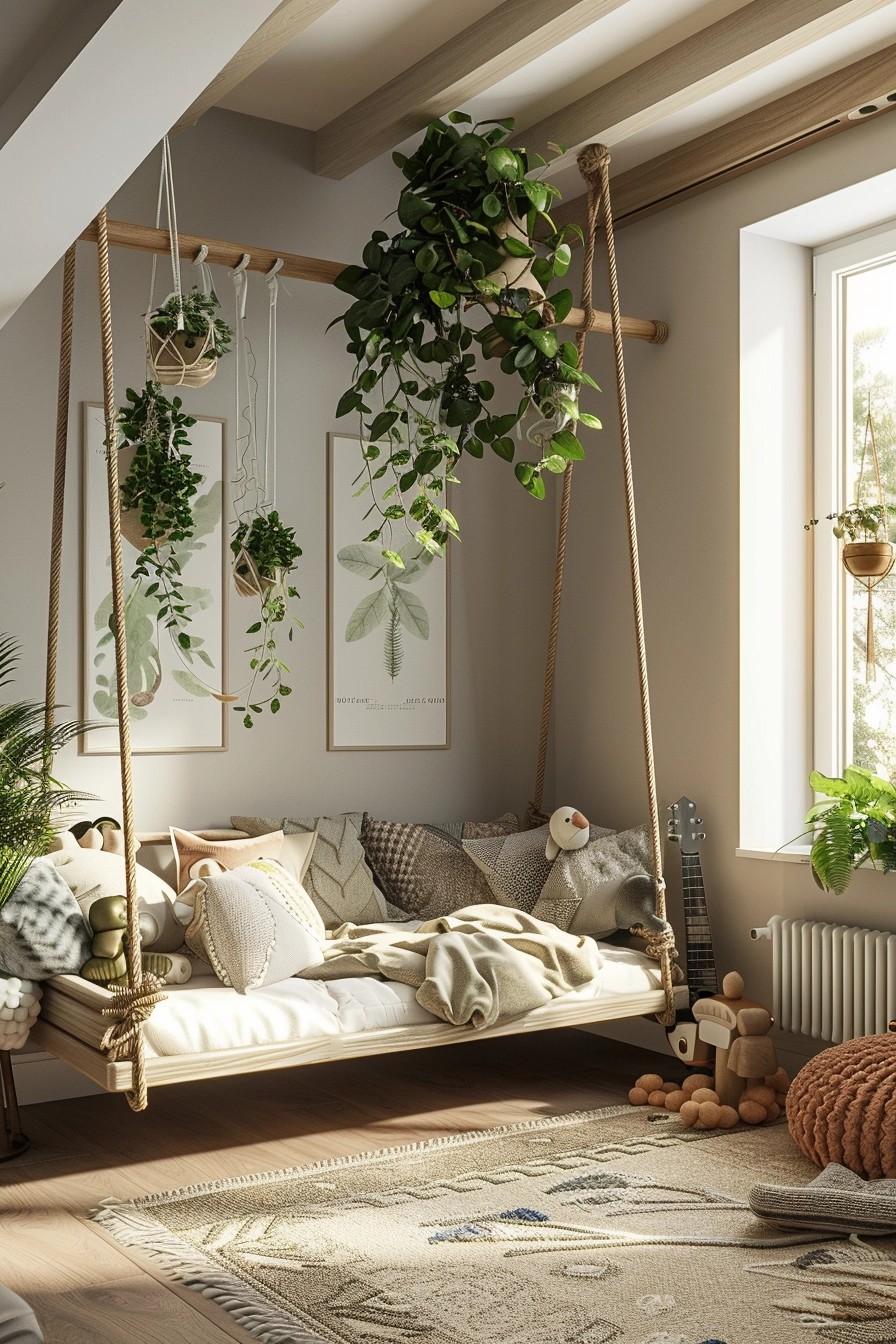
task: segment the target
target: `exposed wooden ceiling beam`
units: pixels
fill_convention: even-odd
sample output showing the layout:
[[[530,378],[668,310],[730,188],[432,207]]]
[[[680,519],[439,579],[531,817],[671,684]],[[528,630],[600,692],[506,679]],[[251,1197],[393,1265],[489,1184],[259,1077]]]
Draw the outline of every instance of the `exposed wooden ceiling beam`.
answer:
[[[315,140],[315,171],[322,175],[340,179],[420,130],[431,120],[452,110],[624,4],[627,0],[506,0],[435,51],[321,128]]]
[[[223,68],[202,94],[177,121],[170,133],[175,134],[195,124],[205,113],[228,93],[303,31],[332,6],[337,0],[284,0],[279,6]]]
[[[895,44],[612,178],[612,199],[614,219],[618,227],[633,222],[828,137],[856,127],[896,107],[883,101],[896,90],[896,44]],[[585,196],[567,201],[551,213],[556,223],[586,223]],[[882,110],[850,120],[849,113],[863,106],[870,106],[877,100]]]
[[[607,84],[582,97],[524,131],[517,139],[531,151],[544,153],[549,140],[572,148],[594,139],[610,146],[697,102],[732,83],[885,6],[890,0],[763,0],[753,0],[749,4],[664,51]],[[566,157],[553,163],[558,168],[570,160]]]

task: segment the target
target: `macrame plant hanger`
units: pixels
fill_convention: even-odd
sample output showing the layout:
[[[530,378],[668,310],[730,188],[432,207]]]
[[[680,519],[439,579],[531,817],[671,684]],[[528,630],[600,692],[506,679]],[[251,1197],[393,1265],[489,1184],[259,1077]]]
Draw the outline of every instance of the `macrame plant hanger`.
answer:
[[[663,845],[656,786],[636,520],[631,447],[628,416],[618,278],[609,179],[610,153],[604,145],[590,144],[579,153],[577,162],[587,188],[587,223],[584,240],[583,287],[585,321],[576,338],[579,366],[584,369],[586,336],[592,320],[593,272],[597,232],[603,215],[606,244],[622,460],[627,514],[631,584],[636,639],[645,770],[656,893],[656,915],[666,922],[665,881],[663,874]],[[541,825],[548,819],[542,807],[555,677],[557,648],[574,465],[570,461],[564,472],[535,784],[526,819],[529,826]],[[676,1021],[673,984],[674,938],[670,930],[660,935],[641,927],[631,930],[645,938],[648,954],[659,961],[666,1006],[657,1019],[667,1027]]]
[[[866,684],[876,680],[876,653],[873,612],[873,589],[892,572],[896,555],[891,546],[888,565],[885,560],[879,562],[879,567],[875,566],[877,572],[867,572],[869,567],[851,562],[846,548],[844,548],[844,564],[847,570],[867,591],[866,642]],[[888,514],[876,442],[871,403],[871,394],[869,390],[860,466],[855,498],[858,506],[862,505],[866,463],[869,453],[874,471],[878,503],[882,511],[882,518],[887,524]],[[890,533],[887,526],[885,537]]]

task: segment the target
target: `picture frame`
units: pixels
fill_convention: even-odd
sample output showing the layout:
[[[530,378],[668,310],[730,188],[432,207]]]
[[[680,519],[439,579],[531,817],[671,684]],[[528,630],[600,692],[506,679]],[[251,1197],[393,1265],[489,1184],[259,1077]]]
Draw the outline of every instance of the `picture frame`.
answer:
[[[372,528],[365,516],[370,502],[369,491],[359,495],[356,481],[361,461],[358,437],[334,431],[327,436],[328,530],[328,674],[327,751],[445,750],[450,747],[450,582],[448,557],[427,559],[415,570],[412,537],[407,542],[408,580],[403,585],[398,571],[378,576],[383,543],[365,543],[361,540]]]
[[[192,538],[183,544],[182,573],[185,594],[192,608],[189,634],[209,656],[212,666],[196,658],[188,662],[166,630],[157,626],[155,600],[146,593],[150,580],[133,580],[131,573],[138,551],[122,537],[129,663],[131,746],[133,755],[228,750],[228,704],[218,697],[227,690],[227,640],[229,553],[226,535],[226,440],[224,419],[198,416],[190,432],[192,466],[204,479],[193,502],[197,525]],[[111,588],[104,408],[97,403],[82,403],[81,717],[106,725],[80,737],[80,755],[115,755],[119,753],[114,647],[110,637]]]

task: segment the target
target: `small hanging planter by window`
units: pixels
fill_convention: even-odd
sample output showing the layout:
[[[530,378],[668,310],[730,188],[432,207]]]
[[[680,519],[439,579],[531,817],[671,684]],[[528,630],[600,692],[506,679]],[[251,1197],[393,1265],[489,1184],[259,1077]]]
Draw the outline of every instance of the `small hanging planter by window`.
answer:
[[[844,569],[867,590],[866,651],[866,681],[875,680],[875,645],[872,596],[874,588],[891,573],[896,561],[896,552],[889,538],[890,519],[896,509],[886,502],[876,444],[871,402],[869,395],[858,481],[856,487],[855,502],[840,512],[826,515],[833,523],[834,536],[844,542],[841,559]],[[876,487],[876,502],[868,504],[865,489],[865,467],[870,456]],[[806,526],[807,530],[817,524],[818,519],[810,519]]]

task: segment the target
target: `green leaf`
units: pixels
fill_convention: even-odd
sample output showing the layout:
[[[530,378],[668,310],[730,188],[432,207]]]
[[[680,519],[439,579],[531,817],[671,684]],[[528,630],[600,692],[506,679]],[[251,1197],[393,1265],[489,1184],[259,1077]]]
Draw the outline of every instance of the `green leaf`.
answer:
[[[400,195],[397,213],[400,222],[406,229],[413,229],[424,217],[432,212],[433,206],[431,202],[414,194],[406,188]]]
[[[569,268],[572,256],[571,249],[568,244],[562,243],[555,249],[553,266],[554,274],[558,277],[565,275]]]
[[[509,236],[502,239],[502,245],[504,249],[509,255],[520,258],[534,257],[536,254],[534,249],[526,243],[513,236]]]
[[[337,419],[361,408],[362,402],[361,396],[356,392],[353,387],[344,393],[339,399],[335,413]]]
[[[345,637],[346,642],[354,642],[368,635],[380,625],[387,616],[389,608],[386,586],[376,592],[366,595],[356,607],[349,618],[346,628]]]
[[[400,586],[396,586],[394,590],[395,607],[402,625],[414,637],[423,640],[428,640],[430,636],[430,624],[428,615],[423,604],[416,595],[403,590]]]
[[[391,549],[382,550],[382,555],[384,559],[400,571],[405,570],[405,563],[403,558],[399,552]]]
[[[556,474],[560,474],[565,471],[567,464],[567,459],[559,455],[551,455],[546,457],[542,460],[541,465],[544,469]]]
[[[362,577],[370,579],[375,577],[383,570],[379,552],[374,546],[362,543],[358,543],[341,548],[337,553],[337,560],[344,568]]]
[[[500,147],[489,150],[486,154],[486,160],[489,166],[502,180],[515,181],[520,177],[520,164],[517,155],[511,150],[505,147]]]
[[[573,305],[573,297],[570,289],[565,289],[551,295],[550,302],[554,310],[555,319],[558,323],[563,321],[568,315]]]
[[[535,464],[528,462],[518,462],[514,469],[515,474],[520,483],[526,486],[532,481],[535,470]]]
[[[457,303],[457,296],[447,291],[441,290],[429,290],[429,297],[436,306],[442,309],[449,309]]]
[[[483,211],[487,217],[495,219],[501,216],[504,211],[504,207],[498,196],[492,192],[483,197],[482,206]]]
[[[535,346],[537,350],[548,358],[554,358],[558,352],[558,340],[554,331],[546,328],[535,328],[527,330],[526,335],[529,341]]]
[[[567,430],[560,430],[551,437],[551,445],[557,454],[568,460],[574,461],[584,459],[585,453],[576,436]]]
[[[534,476],[531,480],[524,485],[526,489],[535,499],[544,500],[546,493],[546,488],[543,479],[539,476]]]
[[[602,429],[602,422],[596,416],[584,412],[578,411],[576,417],[578,422],[587,427],[597,430]]]
[[[492,442],[491,447],[496,454],[505,461],[512,462],[515,454],[515,446],[513,440],[508,437],[500,437]]]

